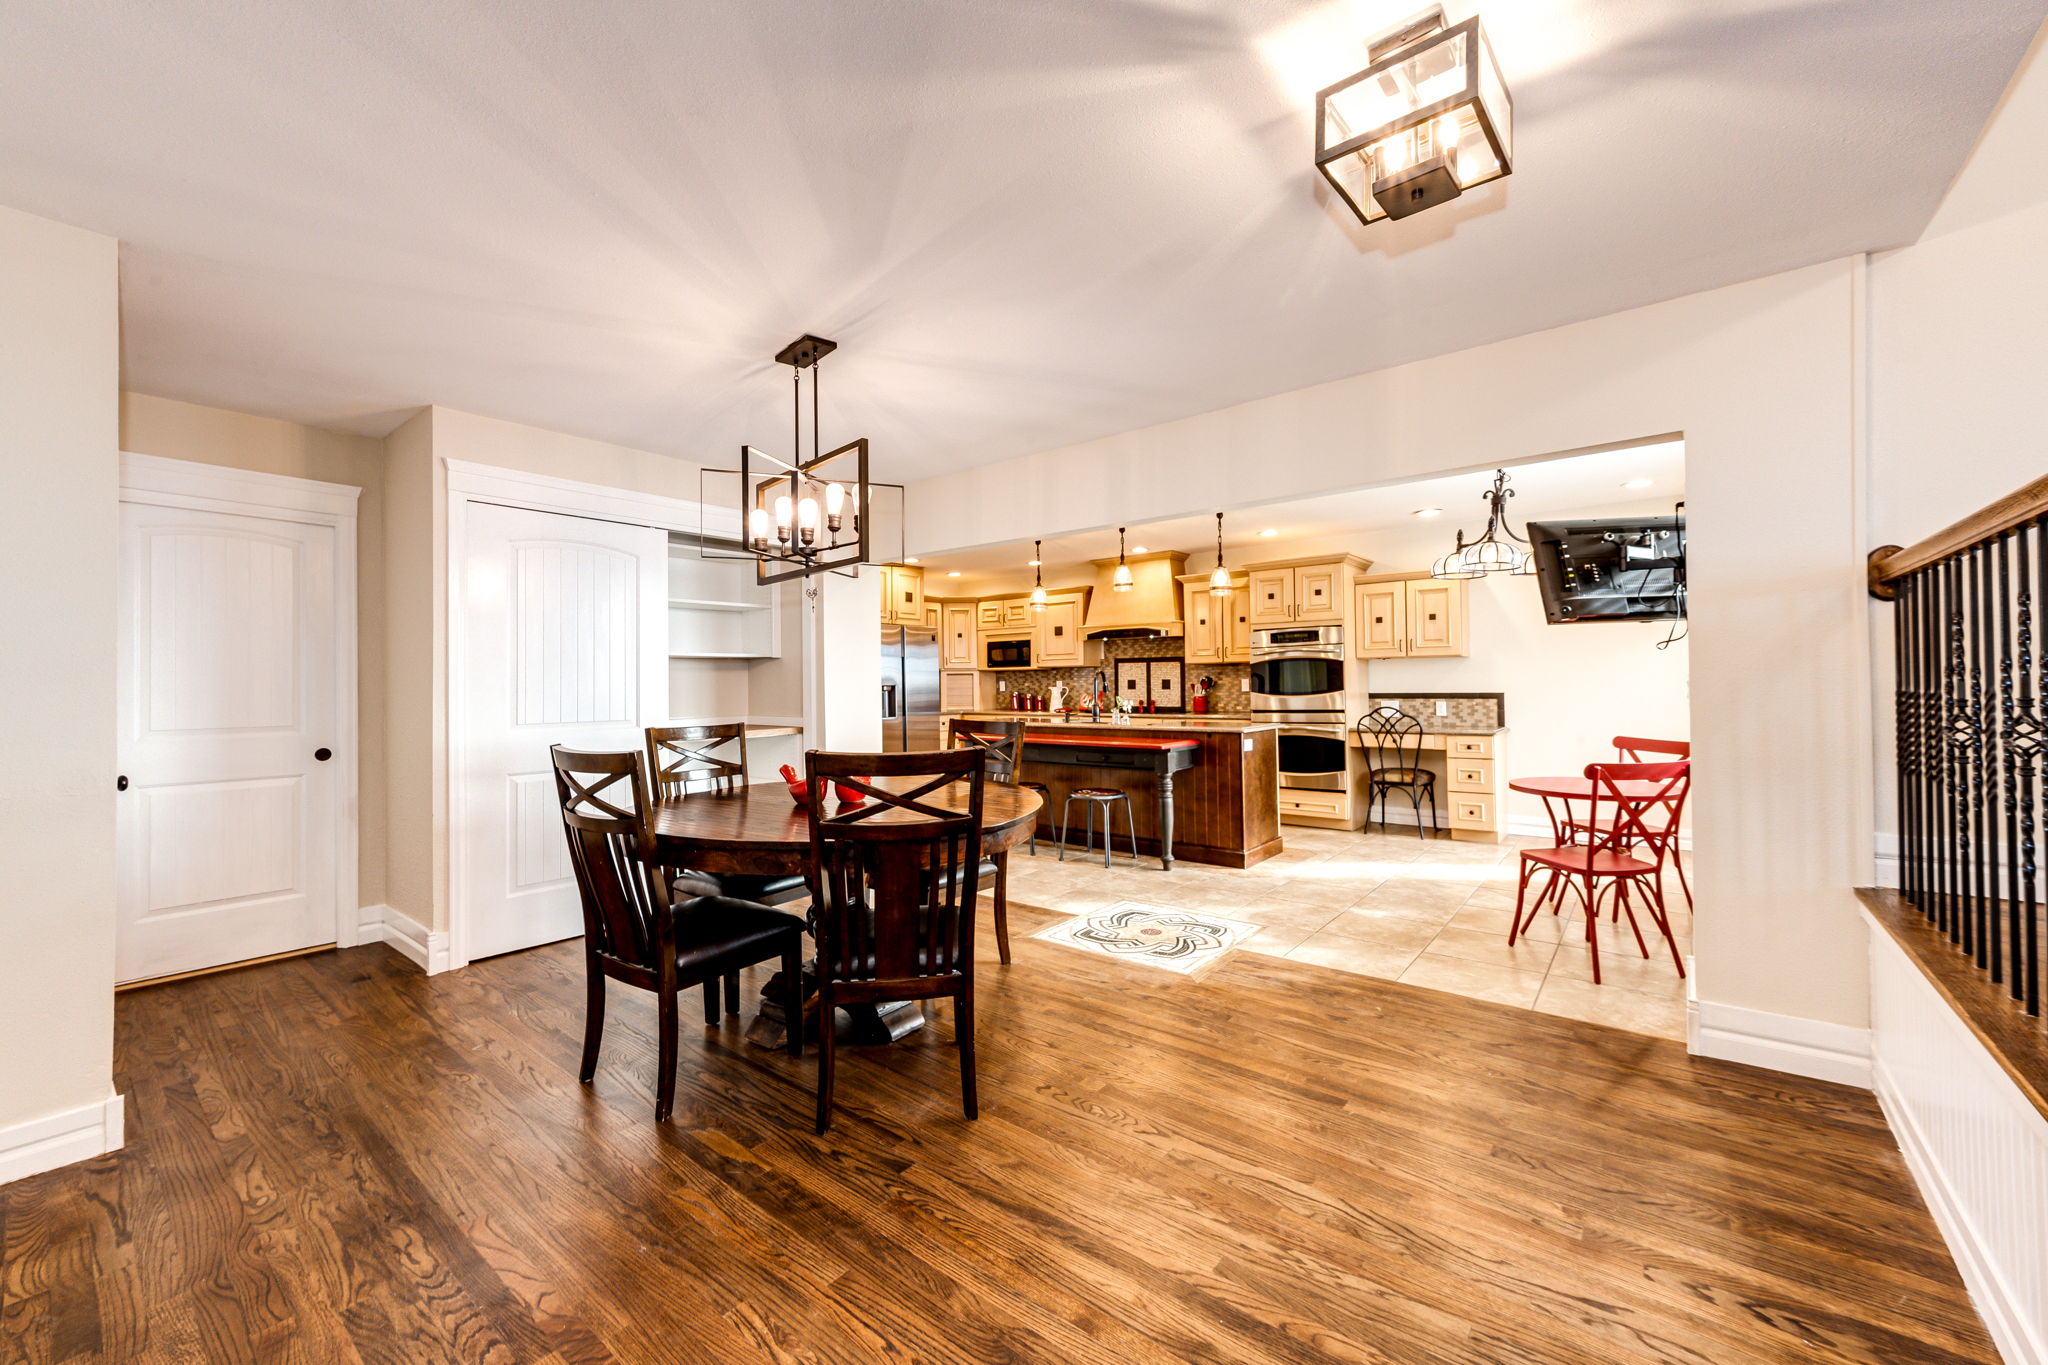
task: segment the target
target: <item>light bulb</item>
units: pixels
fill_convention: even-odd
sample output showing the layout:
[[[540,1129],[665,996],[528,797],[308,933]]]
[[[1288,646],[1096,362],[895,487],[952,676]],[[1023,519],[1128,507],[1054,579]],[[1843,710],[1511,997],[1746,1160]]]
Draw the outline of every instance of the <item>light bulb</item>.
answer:
[[[801,498],[797,505],[797,518],[800,542],[807,547],[816,541],[819,518],[819,508],[816,500],[808,496]]]
[[[749,512],[749,538],[756,552],[766,551],[769,532],[769,515],[766,509],[756,506]]]
[[[1211,595],[1219,598],[1232,596],[1234,589],[1228,569],[1219,564],[1210,576],[1209,589]]]
[[[844,486],[836,482],[826,484],[825,495],[826,523],[829,529],[836,532],[841,528],[845,493]]]
[[[1124,564],[1119,564],[1113,573],[1111,586],[1113,591],[1124,592],[1133,589],[1133,577],[1130,568]]]
[[[790,538],[792,517],[792,499],[786,495],[779,495],[774,502],[774,518],[777,541],[787,542]]]
[[[1033,588],[1029,598],[1029,604],[1032,608],[1043,609],[1048,605],[1048,594],[1041,584]]]

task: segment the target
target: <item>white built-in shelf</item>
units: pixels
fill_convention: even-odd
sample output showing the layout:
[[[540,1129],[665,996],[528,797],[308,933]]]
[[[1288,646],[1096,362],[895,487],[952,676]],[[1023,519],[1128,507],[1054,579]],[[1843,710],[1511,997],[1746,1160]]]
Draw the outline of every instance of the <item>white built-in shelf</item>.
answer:
[[[780,620],[776,587],[759,585],[752,559],[705,559],[689,537],[671,537],[669,564],[668,609],[671,659],[735,660],[781,657]]]

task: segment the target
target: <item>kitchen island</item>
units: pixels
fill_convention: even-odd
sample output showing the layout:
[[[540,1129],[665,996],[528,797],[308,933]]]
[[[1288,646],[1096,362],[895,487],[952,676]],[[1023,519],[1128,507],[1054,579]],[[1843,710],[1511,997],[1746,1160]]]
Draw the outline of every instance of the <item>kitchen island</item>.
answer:
[[[1037,830],[1041,839],[1054,840],[1067,793],[1078,787],[1112,787],[1129,793],[1139,851],[1161,857],[1169,869],[1173,858],[1235,868],[1249,867],[1281,851],[1277,782],[1277,725],[1212,716],[1139,715],[1124,723],[1039,713],[970,712],[963,720],[1022,721],[1027,725],[1018,779],[1045,785],[1048,797]],[[1116,848],[1127,847],[1119,827]]]

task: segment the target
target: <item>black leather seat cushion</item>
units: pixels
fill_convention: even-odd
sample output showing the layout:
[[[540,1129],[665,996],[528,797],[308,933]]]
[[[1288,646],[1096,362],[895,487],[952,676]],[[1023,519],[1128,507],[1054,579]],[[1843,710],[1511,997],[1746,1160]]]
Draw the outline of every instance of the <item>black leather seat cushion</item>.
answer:
[[[678,902],[697,897],[724,897],[766,904],[792,899],[807,892],[807,883],[802,875],[776,875],[730,874],[719,876],[692,870],[685,870],[676,874],[673,884],[673,893]]]
[[[801,917],[751,902],[724,896],[705,896],[687,902],[676,911],[677,964],[680,971],[703,970],[730,958],[738,967],[775,954],[791,936],[800,937],[807,926]]]
[[[992,859],[984,859],[977,865],[978,890],[986,891],[992,887],[994,878],[998,875],[998,867]],[[950,876],[942,873],[942,880],[951,880]]]

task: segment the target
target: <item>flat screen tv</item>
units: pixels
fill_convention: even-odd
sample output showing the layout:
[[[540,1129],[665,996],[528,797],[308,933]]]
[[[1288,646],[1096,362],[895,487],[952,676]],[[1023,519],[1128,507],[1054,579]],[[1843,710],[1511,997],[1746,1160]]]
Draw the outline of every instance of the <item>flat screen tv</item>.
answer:
[[[1527,529],[1547,618],[1551,624],[1609,621],[1651,621],[1676,619],[1683,615],[1685,583],[1685,518],[1681,516],[1606,518],[1530,523]]]

